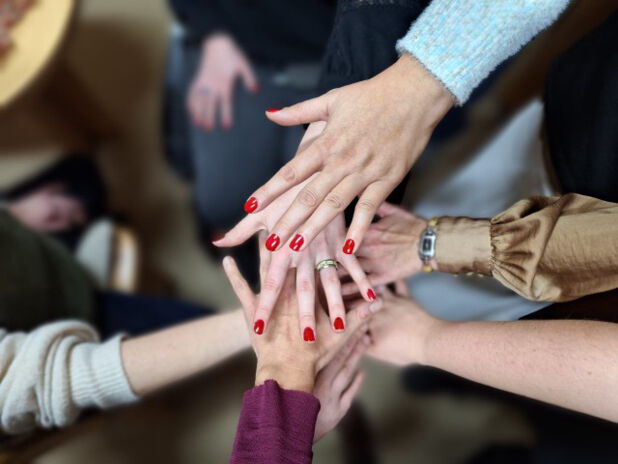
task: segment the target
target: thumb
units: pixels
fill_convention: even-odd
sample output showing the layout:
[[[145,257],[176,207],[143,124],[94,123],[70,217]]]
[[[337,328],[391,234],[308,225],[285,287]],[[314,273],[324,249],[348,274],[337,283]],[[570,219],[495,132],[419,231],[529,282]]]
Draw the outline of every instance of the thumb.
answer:
[[[258,220],[253,216],[249,215],[244,218],[220,239],[212,242],[216,247],[233,247],[242,244],[257,232],[263,228]]]
[[[289,126],[305,124],[320,121],[324,121],[328,119],[328,109],[330,97],[326,93],[324,95],[304,101],[288,107],[278,110],[274,109],[266,111],[266,115],[271,121],[283,126]]]

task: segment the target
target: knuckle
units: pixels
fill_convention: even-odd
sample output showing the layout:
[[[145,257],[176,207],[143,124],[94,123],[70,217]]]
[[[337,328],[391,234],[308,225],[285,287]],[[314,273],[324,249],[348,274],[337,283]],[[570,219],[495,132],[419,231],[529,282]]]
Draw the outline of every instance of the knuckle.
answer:
[[[298,200],[301,205],[312,208],[318,204],[318,198],[317,194],[313,188],[309,187],[305,187],[298,193]]]
[[[284,181],[289,182],[295,182],[298,176],[296,171],[293,166],[285,165],[287,166],[282,167],[279,173],[280,176]]]
[[[276,280],[271,278],[266,278],[263,283],[262,285],[262,289],[268,291],[274,292],[278,292],[281,288],[281,284]]]
[[[317,157],[324,160],[329,158],[329,154],[332,152],[332,148],[333,144],[328,137],[323,136],[323,137],[313,143],[311,147]]]
[[[337,211],[341,210],[344,206],[342,198],[338,194],[332,193],[325,198],[325,203],[333,209]]]
[[[378,206],[375,201],[367,199],[360,199],[357,204],[357,208],[362,211],[371,212],[376,211]]]

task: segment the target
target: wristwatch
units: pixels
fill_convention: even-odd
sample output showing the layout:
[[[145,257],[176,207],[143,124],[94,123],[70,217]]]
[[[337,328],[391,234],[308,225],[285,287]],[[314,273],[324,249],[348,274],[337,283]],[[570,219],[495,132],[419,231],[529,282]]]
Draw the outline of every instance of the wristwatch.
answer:
[[[437,224],[437,218],[433,218],[428,221],[427,228],[422,232],[419,238],[418,247],[419,258],[423,263],[423,272],[429,273],[433,271],[433,268],[430,263],[435,257],[436,251],[436,241],[437,237],[435,227]]]

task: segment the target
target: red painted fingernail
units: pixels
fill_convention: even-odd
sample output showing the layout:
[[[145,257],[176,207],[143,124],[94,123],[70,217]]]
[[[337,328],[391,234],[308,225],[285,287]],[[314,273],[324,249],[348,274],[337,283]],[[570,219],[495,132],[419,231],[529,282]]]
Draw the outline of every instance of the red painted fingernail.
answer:
[[[309,327],[306,327],[303,332],[303,337],[304,341],[309,342],[313,342],[315,341],[315,337],[313,329]]]
[[[355,244],[354,240],[350,239],[347,239],[345,243],[343,248],[343,252],[347,254],[352,254],[354,251]]]
[[[274,113],[280,111],[280,109],[278,108],[271,108],[266,111],[269,113]]]
[[[280,243],[280,239],[278,235],[275,234],[271,234],[267,240],[265,244],[266,248],[270,251],[275,251],[278,247]]]
[[[298,233],[290,243],[290,248],[294,251],[298,252],[301,248],[304,242],[304,239],[302,235],[299,234]]]
[[[367,291],[367,295],[370,301],[374,301],[376,299],[376,295],[372,288]]]
[[[254,326],[254,332],[259,335],[260,335],[263,333],[264,329],[264,322],[262,319],[258,319],[260,320],[255,321]]]
[[[257,209],[258,205],[257,199],[254,197],[250,197],[246,202],[244,206],[244,209],[247,214],[254,212]]]
[[[344,323],[342,318],[341,317],[337,317],[334,322],[334,329],[338,331],[343,331],[345,327],[344,328]]]

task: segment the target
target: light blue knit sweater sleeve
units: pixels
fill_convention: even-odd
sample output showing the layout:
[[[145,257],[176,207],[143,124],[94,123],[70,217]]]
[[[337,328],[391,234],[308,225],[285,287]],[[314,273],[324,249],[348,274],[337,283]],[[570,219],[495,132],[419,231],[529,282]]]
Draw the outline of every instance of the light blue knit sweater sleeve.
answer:
[[[552,23],[566,7],[570,0],[433,0],[430,4],[413,24],[406,35],[397,42],[398,53],[408,52],[414,56],[439,80],[454,94],[459,104],[463,104],[477,85],[500,63],[515,53],[538,33]]]

